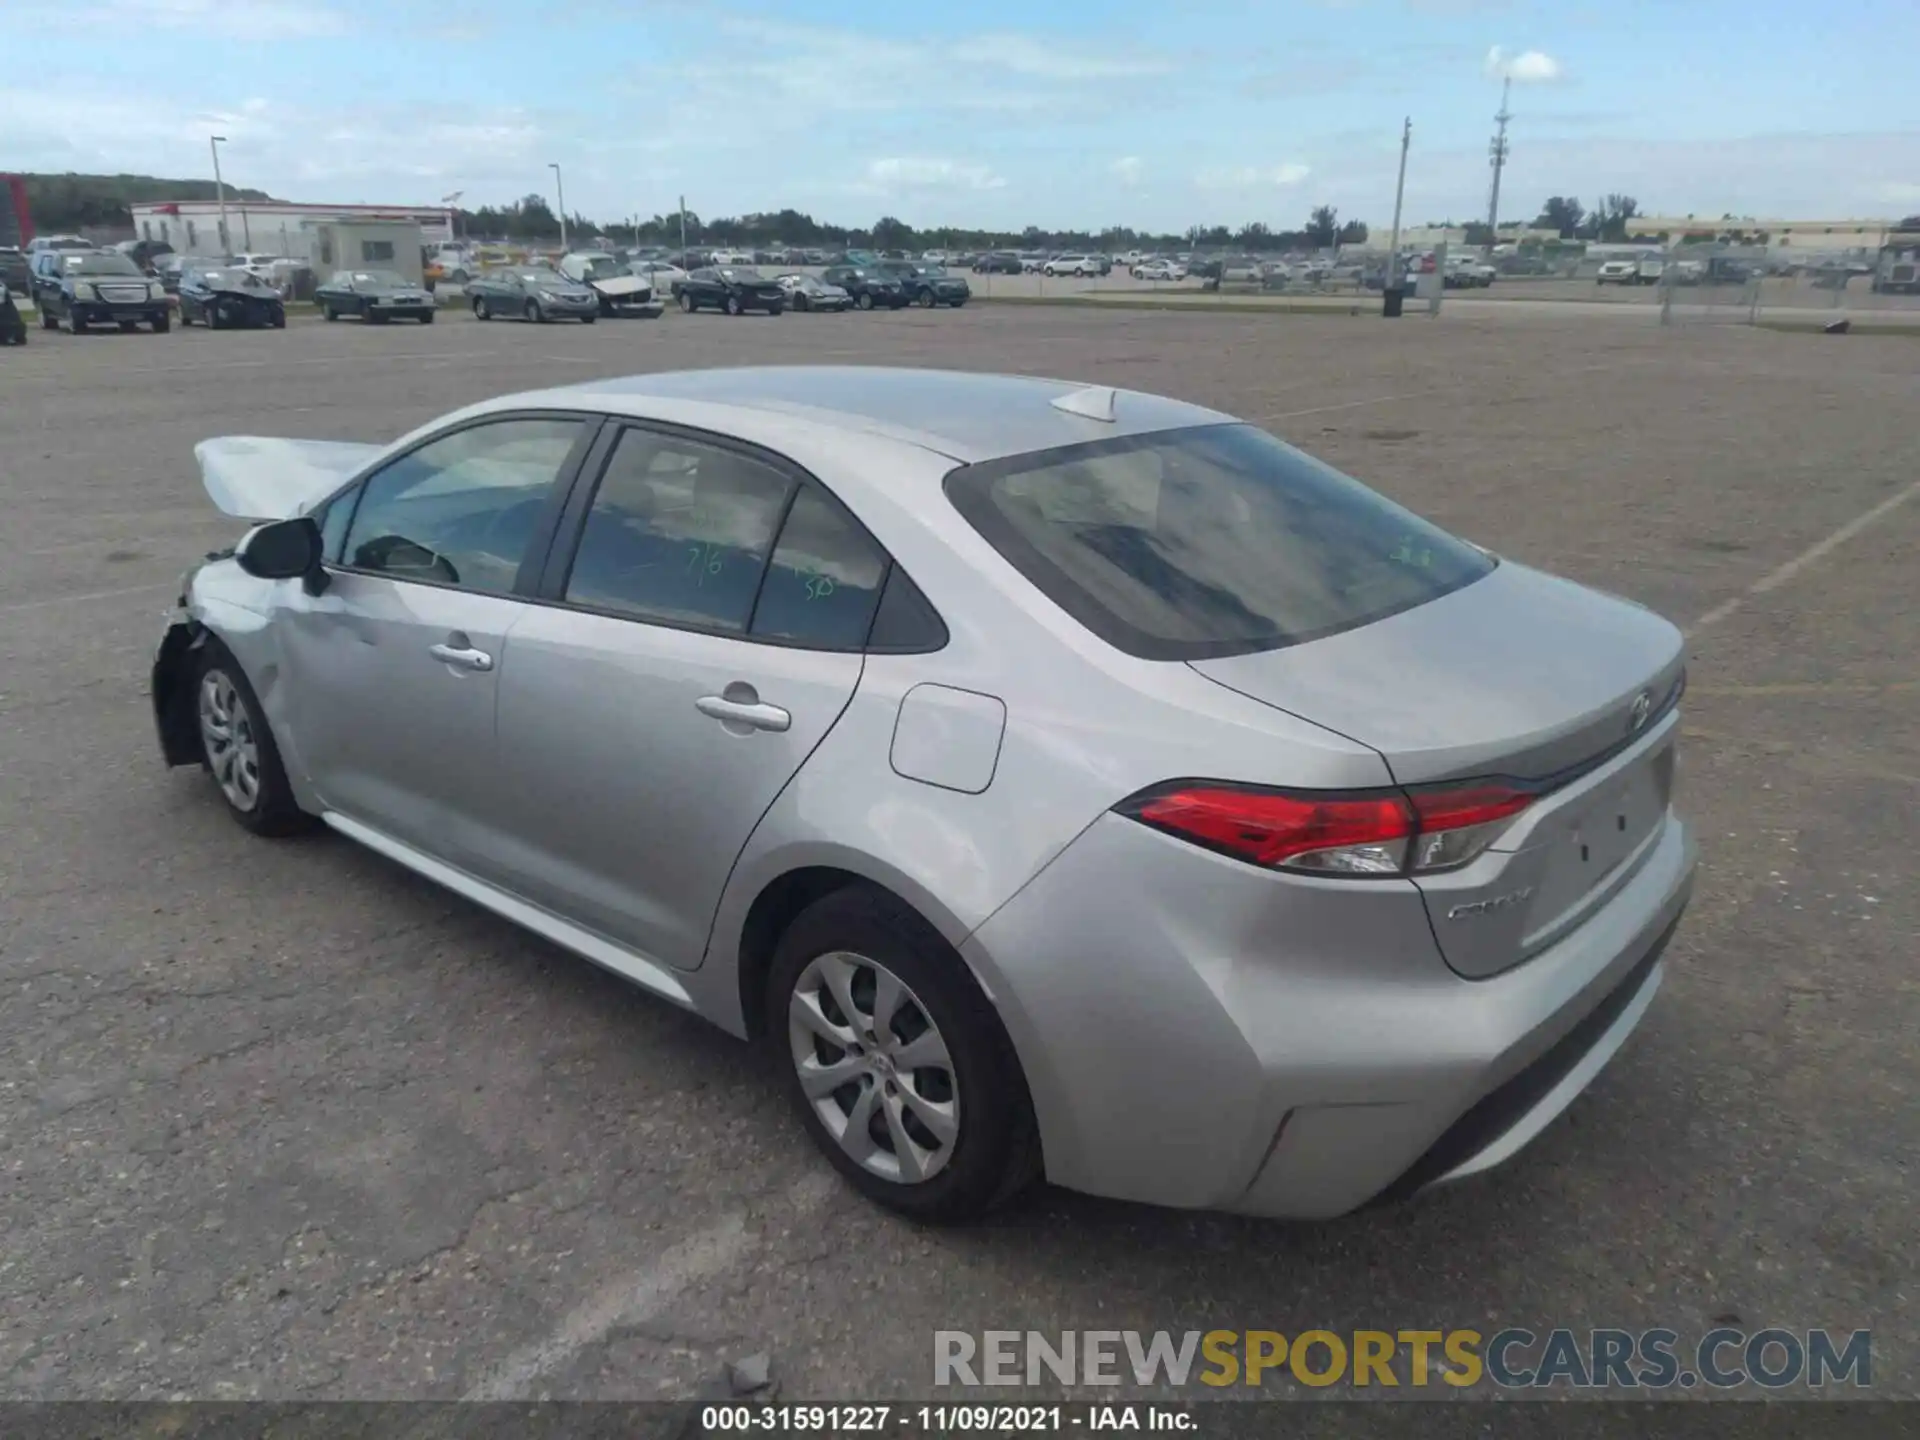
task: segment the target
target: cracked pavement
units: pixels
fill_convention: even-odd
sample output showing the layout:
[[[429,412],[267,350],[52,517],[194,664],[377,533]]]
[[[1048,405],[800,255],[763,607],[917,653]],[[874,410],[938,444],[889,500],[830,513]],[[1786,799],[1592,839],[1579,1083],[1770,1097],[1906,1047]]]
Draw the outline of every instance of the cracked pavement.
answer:
[[[926,1397],[935,1328],[1256,1328],[1562,1325],[1873,1327],[1878,1394],[1918,1395],[1913,1162],[1920,1149],[1920,904],[1913,893],[1920,826],[1920,498],[1901,505],[1775,585],[1767,577],[1920,476],[1914,342],[1531,320],[1196,316],[979,306],[961,312],[524,327],[448,318],[432,330],[296,324],[285,333],[42,336],[0,365],[0,486],[8,553],[0,593],[0,1394],[12,1398],[645,1398],[693,1395],[731,1360],[766,1350],[787,1398]],[[160,767],[144,691],[171,583],[198,554],[236,537],[200,492],[190,447],[215,433],[385,439],[457,405],[503,391],[642,369],[784,360],[868,361],[1018,370],[1174,393],[1253,417],[1483,545],[1644,601],[1684,624],[1739,602],[1696,636],[1681,791],[1704,847],[1699,893],[1645,1026],[1585,1097],[1510,1167],[1407,1206],[1310,1226],[1153,1211],[1045,1190],[979,1228],[926,1232],[864,1206],[815,1158],[755,1055],[728,1038],[336,837],[265,844],[232,825],[201,775]]]

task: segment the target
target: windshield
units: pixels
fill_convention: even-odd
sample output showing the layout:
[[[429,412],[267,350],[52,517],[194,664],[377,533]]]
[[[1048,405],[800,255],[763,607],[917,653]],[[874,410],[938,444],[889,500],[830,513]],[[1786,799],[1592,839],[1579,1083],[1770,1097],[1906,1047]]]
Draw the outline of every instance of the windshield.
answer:
[[[717,273],[728,280],[746,282],[758,281],[763,278],[755,269],[729,266],[717,267]]]
[[[524,282],[549,286],[569,285],[573,283],[557,271],[546,269],[528,269],[517,272],[519,276]]]
[[[585,262],[583,268],[587,278],[596,280],[609,279],[626,276],[631,273],[628,268],[612,257],[598,257]]]
[[[140,276],[144,273],[129,259],[123,255],[102,253],[71,256],[65,261],[67,272],[87,275],[113,275]]]
[[[378,286],[397,288],[408,284],[396,272],[386,271],[362,271],[352,273],[351,279],[355,285]]]
[[[201,282],[210,285],[224,285],[257,286],[263,284],[248,271],[231,269],[218,269],[201,272]]]
[[[946,482],[949,496],[968,521],[1041,591],[1101,639],[1130,654],[1151,659],[1193,659],[1279,648],[1366,624],[1437,598],[1480,578],[1494,568],[1492,559],[1337,471],[1248,425],[1205,426],[1075,446],[955,470]]]

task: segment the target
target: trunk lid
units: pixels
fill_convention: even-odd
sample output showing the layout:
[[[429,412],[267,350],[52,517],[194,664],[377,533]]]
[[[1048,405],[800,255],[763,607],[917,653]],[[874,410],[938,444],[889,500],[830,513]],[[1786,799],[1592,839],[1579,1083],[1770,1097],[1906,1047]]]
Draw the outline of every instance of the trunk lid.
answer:
[[[1413,786],[1488,776],[1532,783],[1543,792],[1479,857],[1460,869],[1417,876],[1444,957],[1462,975],[1485,976],[1510,967],[1565,935],[1621,887],[1651,852],[1668,806],[1673,781],[1676,702],[1685,662],[1684,639],[1672,624],[1639,606],[1509,562],[1469,586],[1385,620],[1314,642],[1268,652],[1188,662],[1208,679],[1377,749],[1400,784]]]

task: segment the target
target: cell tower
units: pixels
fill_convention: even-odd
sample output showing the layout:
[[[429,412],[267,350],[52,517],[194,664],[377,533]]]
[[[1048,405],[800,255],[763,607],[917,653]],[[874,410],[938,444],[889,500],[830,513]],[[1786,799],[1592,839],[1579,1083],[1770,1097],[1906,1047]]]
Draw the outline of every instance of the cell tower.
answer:
[[[1511,76],[1504,78],[1501,107],[1495,117],[1497,129],[1489,147],[1490,164],[1492,172],[1488,220],[1489,237],[1487,251],[1490,258],[1497,241],[1497,226],[1502,172],[1509,153],[1507,129],[1511,116],[1508,105],[1511,85]]]

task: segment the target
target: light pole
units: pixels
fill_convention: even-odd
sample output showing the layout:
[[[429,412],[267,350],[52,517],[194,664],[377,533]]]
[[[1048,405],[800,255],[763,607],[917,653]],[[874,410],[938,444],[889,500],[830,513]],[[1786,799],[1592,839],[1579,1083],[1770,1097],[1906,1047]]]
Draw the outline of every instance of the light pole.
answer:
[[[559,208],[560,230],[560,241],[563,252],[568,249],[567,238],[567,219],[561,168],[558,162],[549,162],[556,178],[556,194]]]
[[[226,141],[227,137],[215,135],[210,137],[210,148],[216,184],[216,194],[218,209],[218,228],[221,253],[220,259],[224,263],[231,252],[228,231],[228,224],[223,182],[220,169],[218,146]]]
[[[1411,137],[1411,121],[1409,116],[1404,120],[1389,253],[1382,291],[1394,289],[1397,285],[1399,277],[1399,246],[1406,167]]]
[[[1496,242],[1502,172],[1509,155],[1507,129],[1511,116],[1508,105],[1511,82],[1510,74],[1503,82],[1501,110],[1495,116],[1497,127],[1495,135],[1489,146],[1489,153],[1492,176],[1489,204],[1487,258],[1492,259]]]

